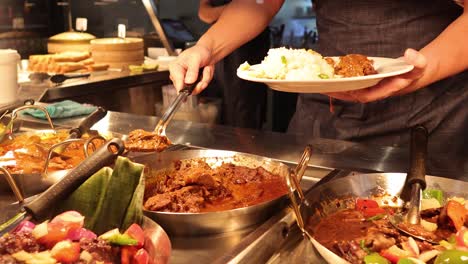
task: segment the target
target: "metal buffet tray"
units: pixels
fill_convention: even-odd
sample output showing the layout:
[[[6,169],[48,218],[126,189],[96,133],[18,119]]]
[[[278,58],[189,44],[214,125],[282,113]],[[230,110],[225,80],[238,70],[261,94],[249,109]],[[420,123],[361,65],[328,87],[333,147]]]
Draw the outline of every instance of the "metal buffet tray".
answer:
[[[296,226],[293,211],[288,207],[284,208],[278,208],[278,213],[262,224],[250,227],[240,231],[229,232],[220,234],[191,237],[179,236],[181,237],[170,236],[172,245],[172,254],[169,263],[176,263],[176,264],[189,263],[266,263],[273,255],[278,253],[284,241],[294,234],[303,237]],[[318,174],[313,169],[307,171],[301,183],[303,190],[308,190],[321,178],[309,176]],[[168,151],[178,150],[198,149],[198,147],[182,145],[174,145]],[[271,262],[274,263],[285,263],[283,262]],[[296,166],[293,164],[287,164],[291,166]],[[332,173],[335,175],[336,171]]]
[[[302,235],[295,223],[293,211],[289,207],[279,208],[277,213],[264,223],[238,231],[219,234],[194,237],[170,237],[172,245],[172,252],[169,263],[284,263],[319,263],[324,262],[309,244],[311,243],[302,243]],[[338,171],[332,171],[319,168],[309,167],[301,183],[301,187],[306,192],[323,177],[325,181],[338,175]],[[17,200],[11,192],[0,191],[0,207],[6,215],[17,211],[17,206],[10,205]],[[20,130],[40,129],[42,126],[33,122],[24,121]],[[200,149],[199,147],[183,145],[172,145],[168,151],[191,149]],[[289,164],[281,161],[294,168],[296,164]],[[295,260],[291,262],[291,256],[295,256]]]
[[[170,237],[173,248],[169,263],[226,263],[230,261],[240,263],[263,263],[267,261],[271,255],[278,251],[280,246],[287,236],[291,227],[293,231],[295,227],[294,216],[290,208],[278,208],[278,213],[261,225],[253,226],[240,231],[194,237]],[[6,216],[12,214],[17,211],[17,205],[11,206],[16,200],[14,196],[11,192],[6,190],[0,191],[0,207]],[[303,189],[307,190],[317,182],[327,170],[310,168],[306,172],[301,184]],[[42,124],[31,121],[23,121],[20,131],[27,131],[43,128]],[[199,149],[199,147],[183,145],[172,145],[168,151],[191,149]],[[296,164],[286,164],[292,167]],[[25,193],[26,197],[32,194]]]

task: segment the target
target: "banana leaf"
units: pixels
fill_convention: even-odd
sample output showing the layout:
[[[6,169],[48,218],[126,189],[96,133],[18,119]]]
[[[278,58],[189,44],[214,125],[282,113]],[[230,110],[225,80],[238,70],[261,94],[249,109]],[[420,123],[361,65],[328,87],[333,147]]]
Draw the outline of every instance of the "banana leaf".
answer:
[[[118,228],[123,231],[133,223],[141,223],[143,216],[142,208],[144,191],[144,178],[143,173],[144,165],[131,162],[128,158],[118,157],[116,161],[113,169],[106,167],[102,169],[92,176],[59,205],[59,212],[70,210],[75,210],[81,213],[85,216],[85,227],[98,234],[101,234],[111,229]]]

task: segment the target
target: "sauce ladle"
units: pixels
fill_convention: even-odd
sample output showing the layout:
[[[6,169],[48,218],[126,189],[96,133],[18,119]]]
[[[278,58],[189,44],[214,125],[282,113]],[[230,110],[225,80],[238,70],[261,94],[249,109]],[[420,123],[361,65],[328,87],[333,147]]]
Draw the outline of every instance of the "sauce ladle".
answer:
[[[413,228],[422,230],[420,213],[421,193],[426,187],[426,182],[425,177],[426,173],[425,162],[427,154],[427,143],[428,133],[425,127],[421,126],[416,126],[411,131],[410,154],[410,168],[406,178],[405,188],[410,188],[410,200],[406,203],[408,210],[406,214],[396,213],[389,218],[391,224],[400,231],[417,239],[429,242],[433,244],[437,244],[437,242],[426,236],[419,234],[415,234]]]

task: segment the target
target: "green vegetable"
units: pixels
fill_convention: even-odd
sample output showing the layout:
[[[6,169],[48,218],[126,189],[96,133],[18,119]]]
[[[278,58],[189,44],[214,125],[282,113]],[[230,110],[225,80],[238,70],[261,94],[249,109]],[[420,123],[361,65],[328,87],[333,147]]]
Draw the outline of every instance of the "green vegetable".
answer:
[[[143,70],[143,66],[139,65],[129,65],[129,69],[131,72],[132,73],[142,73],[144,69]]]
[[[437,189],[424,189],[422,193],[422,198],[424,199],[428,199],[433,198],[437,200],[438,200],[441,205],[444,203],[444,195],[442,191]]]
[[[415,264],[414,261],[410,260],[412,259],[405,258],[401,258],[403,259],[399,259],[397,263],[398,264]]]
[[[326,74],[321,73],[321,74],[318,75],[319,78],[324,79],[329,79],[329,76]]]
[[[370,249],[366,247],[365,242],[365,240],[363,239],[361,240],[360,241],[360,245],[361,249],[362,249],[368,254],[372,253],[371,252]]]
[[[455,249],[455,243],[451,243],[445,240],[441,240],[439,243],[439,245],[440,245],[446,248],[447,249]]]
[[[377,214],[377,215],[367,218],[366,221],[372,221],[379,220],[385,217],[385,214]]]
[[[145,178],[143,174],[144,173],[140,173],[139,181],[135,189],[136,190],[133,194],[132,198],[125,214],[124,220],[121,227],[123,229],[127,229],[131,224],[136,223],[141,223],[143,220],[143,214],[142,207],[144,198],[145,182]]]
[[[364,257],[364,263],[367,264],[390,264],[390,262],[385,258],[381,256],[377,253],[373,253]]]
[[[456,244],[456,236],[455,235],[451,235],[448,239],[447,241],[452,244]]]
[[[281,60],[283,64],[287,65],[287,60],[285,56],[281,56]]]
[[[104,167],[89,178],[66,199],[60,203],[55,214],[57,214],[71,210],[76,210],[86,217],[85,228],[93,230],[95,225],[98,220],[98,211],[104,201],[104,197],[112,173],[112,169],[108,167]]]
[[[434,262],[434,264],[446,264],[444,263],[451,264],[464,264],[468,263],[468,251],[454,250],[447,250],[442,252],[442,253],[438,255]]]
[[[96,222],[93,231],[99,234],[113,228],[119,228],[124,231],[128,226],[123,225],[126,216],[127,208],[130,206],[135,190],[144,192],[144,190],[136,190],[142,176],[144,165],[133,163],[127,158],[122,157],[118,157],[115,163],[114,169],[111,176],[104,199],[104,202],[97,212],[99,221]],[[141,210],[142,203],[136,208],[130,210]]]
[[[126,246],[131,246],[139,244],[137,240],[130,237],[130,236],[126,234],[122,234],[118,233],[120,234],[115,234],[112,236],[106,239],[109,243],[117,245]]]
[[[158,64],[143,64],[142,66],[144,71],[153,71],[158,69]]]
[[[93,175],[58,206],[58,213],[70,210],[75,210],[81,213],[85,218],[85,227],[91,230],[97,234],[101,234],[111,229],[118,228],[125,231],[132,223],[141,223],[143,216],[142,208],[144,191],[144,184],[143,173],[144,165],[131,162],[128,158],[118,157],[113,170],[107,167],[102,169]]]

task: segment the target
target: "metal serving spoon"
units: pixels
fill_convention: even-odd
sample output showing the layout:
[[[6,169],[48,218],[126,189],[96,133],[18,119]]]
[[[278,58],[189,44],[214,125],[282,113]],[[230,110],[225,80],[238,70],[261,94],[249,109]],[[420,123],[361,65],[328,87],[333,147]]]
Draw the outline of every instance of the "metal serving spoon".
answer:
[[[412,233],[411,231],[405,228],[402,228],[403,225],[411,225],[416,226],[420,225],[421,221],[420,213],[421,193],[426,187],[426,182],[425,177],[426,173],[425,162],[427,154],[427,141],[428,133],[425,127],[421,126],[417,126],[412,129],[411,133],[410,156],[411,156],[410,163],[410,169],[407,175],[405,186],[405,188],[410,188],[410,200],[406,203],[408,210],[406,214],[395,214],[389,218],[391,224],[400,231],[415,238],[435,244],[437,244],[437,242],[427,237],[417,234]]]

